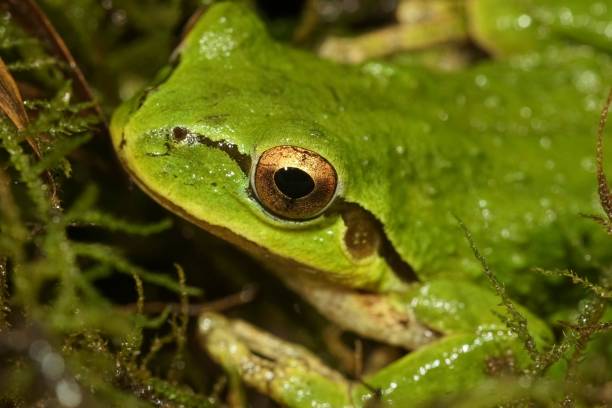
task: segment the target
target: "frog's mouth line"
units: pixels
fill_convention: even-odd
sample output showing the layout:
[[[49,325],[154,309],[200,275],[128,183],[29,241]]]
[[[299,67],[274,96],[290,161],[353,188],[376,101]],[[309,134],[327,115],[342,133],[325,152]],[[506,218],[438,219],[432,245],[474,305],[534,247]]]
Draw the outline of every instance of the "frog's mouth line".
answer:
[[[356,260],[369,256],[377,252],[385,261],[398,278],[408,283],[420,281],[414,270],[399,254],[385,233],[382,223],[370,212],[356,203],[346,201],[341,197],[337,197],[332,205],[323,213],[329,216],[335,214],[341,216],[346,227],[345,244],[347,249]],[[130,172],[136,183],[160,204],[166,208],[220,238],[243,249],[257,258],[269,260],[280,257],[268,249],[222,226],[211,224],[206,221],[194,217],[182,208],[160,196],[149,188],[134,174]],[[169,137],[175,142],[182,142],[187,136],[194,137],[197,143],[222,151],[239,166],[241,170],[248,179],[252,160],[251,156],[240,152],[236,144],[223,140],[213,141],[204,135],[191,133],[187,128],[175,127]],[[354,239],[349,235],[356,231],[372,240],[356,249],[352,243]],[[283,257],[282,265],[293,269],[302,270],[312,268],[292,259]],[[247,194],[256,199],[249,183]],[[366,254],[361,253],[366,246]],[[129,168],[124,162],[124,167]]]

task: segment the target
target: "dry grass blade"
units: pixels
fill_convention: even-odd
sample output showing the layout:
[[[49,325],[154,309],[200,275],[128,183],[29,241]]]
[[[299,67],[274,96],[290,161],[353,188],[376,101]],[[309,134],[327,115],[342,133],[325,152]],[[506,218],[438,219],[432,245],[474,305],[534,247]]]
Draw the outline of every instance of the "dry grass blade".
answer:
[[[604,169],[603,159],[603,148],[604,132],[609,112],[609,108],[612,103],[612,88],[608,95],[607,100],[601,113],[597,135],[596,154],[596,158],[598,189],[599,197],[601,205],[608,219],[604,220],[604,224],[607,228],[609,233],[612,233],[612,195]]]
[[[0,59],[0,108],[4,112],[19,131],[23,131],[29,123],[29,119],[24,107],[24,103],[16,82],[1,58]],[[38,144],[31,138],[27,136],[26,140],[39,160],[42,156]]]
[[[77,93],[83,101],[90,101],[94,102],[93,109],[102,122],[105,123],[105,119],[101,107],[97,102],[86,80],[84,75],[64,42],[44,13],[33,0],[8,0],[11,9],[15,15],[25,26],[25,28],[34,33],[36,37],[45,42],[51,47],[51,52],[58,58],[66,62],[70,70],[70,74],[75,83],[75,89]]]
[[[8,117],[18,130],[22,131],[27,127],[28,121],[28,117],[24,107],[23,100],[20,92],[14,79],[8,70],[8,69],[0,57],[0,108]]]
[[[0,108],[7,116],[19,131],[23,131],[28,126],[29,120],[22,97],[16,82],[1,58],[0,59]],[[59,200],[57,197],[57,187],[52,175],[49,171],[45,171],[45,176],[51,192],[51,198],[55,207],[59,207]],[[26,137],[27,142],[31,148],[38,160],[42,159],[42,154],[38,145],[32,137]]]

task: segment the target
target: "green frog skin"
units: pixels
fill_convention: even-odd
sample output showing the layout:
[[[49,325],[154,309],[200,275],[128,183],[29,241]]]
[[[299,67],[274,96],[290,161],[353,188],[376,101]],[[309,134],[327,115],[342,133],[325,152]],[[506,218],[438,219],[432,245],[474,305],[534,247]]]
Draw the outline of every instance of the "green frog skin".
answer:
[[[599,10],[594,2],[563,1],[535,7],[531,1],[471,2],[473,13],[466,15],[479,42],[498,46],[497,57],[455,72],[437,72],[419,65],[374,61],[345,66],[275,42],[252,12],[231,2],[210,6],[180,45],[174,65],[164,68],[152,86],[118,108],[111,122],[113,144],[124,167],[139,186],[164,207],[254,255],[292,289],[337,325],[360,335],[410,350],[405,356],[358,381],[349,381],[303,348],[268,335],[246,323],[209,313],[200,318],[200,340],[210,355],[230,373],[289,407],[361,407],[380,397],[387,406],[414,406],[442,395],[470,389],[491,376],[487,363],[509,357],[518,369],[530,363],[522,343],[495,315],[503,312],[457,222],[458,216],[469,228],[496,275],[522,303],[543,316],[562,302],[552,282],[531,271],[531,267],[580,269],[609,259],[609,241],[598,225],[579,215],[599,212],[594,171],[594,137],[599,107],[612,78],[612,40],[597,21],[612,21],[612,6]],[[519,307],[539,348],[553,340],[548,326],[526,308]],[[529,27],[513,26],[505,31],[486,22],[529,17]],[[592,10],[592,24],[563,24],[568,14],[585,17]]]

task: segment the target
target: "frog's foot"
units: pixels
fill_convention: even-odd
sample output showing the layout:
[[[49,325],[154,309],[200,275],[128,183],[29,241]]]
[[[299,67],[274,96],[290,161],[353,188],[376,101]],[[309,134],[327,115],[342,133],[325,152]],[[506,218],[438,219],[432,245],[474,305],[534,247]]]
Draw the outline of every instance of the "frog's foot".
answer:
[[[446,0],[418,0],[407,2],[400,2],[397,13],[398,23],[394,25],[351,38],[335,37],[329,37],[320,45],[319,52],[321,56],[341,62],[350,63],[357,63],[372,58],[382,57],[405,51],[420,50],[451,42],[466,42],[468,38],[463,9],[457,7],[457,3]]]
[[[522,346],[515,336],[505,329],[489,331],[484,330],[474,334],[456,334],[445,337],[410,353],[390,364],[376,373],[365,377],[360,385],[353,389],[353,400],[360,403],[380,401],[387,407],[442,406],[448,406],[448,401],[482,393],[486,394],[496,390],[484,405],[475,405],[471,399],[469,406],[497,406],[508,402],[514,398],[511,392],[498,388],[501,382],[519,373],[520,369],[528,364],[529,360]]]
[[[350,398],[350,383],[339,373],[329,368],[316,356],[301,346],[283,341],[250,325],[244,321],[227,319],[220,315],[212,313],[204,313],[199,320],[199,337],[201,343],[215,361],[222,365],[230,378],[241,378],[245,383],[282,404],[291,407],[308,407],[317,406],[346,407],[352,405]]]
[[[481,330],[473,334],[459,334],[447,336],[403,356],[376,373],[369,375],[359,382],[350,382],[339,373],[324,365],[315,355],[298,345],[287,342],[259,330],[243,321],[227,319],[217,314],[207,313],[201,316],[199,323],[199,339],[213,359],[223,366],[234,386],[240,380],[283,405],[290,407],[364,407],[378,402],[391,407],[411,407],[450,397],[487,389],[507,375],[513,375],[526,365],[528,358],[516,336],[503,329]],[[499,392],[486,406],[492,406],[511,399],[512,395]]]

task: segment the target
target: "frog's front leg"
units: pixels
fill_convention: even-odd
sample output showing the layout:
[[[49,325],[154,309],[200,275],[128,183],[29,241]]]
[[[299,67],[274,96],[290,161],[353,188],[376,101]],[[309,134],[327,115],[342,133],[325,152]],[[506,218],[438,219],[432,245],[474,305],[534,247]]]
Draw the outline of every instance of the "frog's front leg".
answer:
[[[348,329],[369,337],[392,343],[422,341],[405,348],[417,348],[398,360],[360,382],[350,382],[335,371],[327,367],[315,356],[302,347],[288,343],[264,333],[241,321],[231,321],[217,315],[207,314],[200,319],[200,337],[205,348],[230,374],[240,376],[246,383],[285,405],[292,407],[312,406],[313,402],[327,403],[329,407],[363,406],[366,402],[380,397],[387,405],[407,407],[445,395],[473,389],[494,374],[489,368],[494,362],[507,361],[507,366],[519,369],[527,365],[529,358],[521,342],[501,324],[495,312],[501,312],[498,297],[486,290],[467,282],[444,280],[415,285],[413,289],[401,294],[365,294],[318,283],[308,284],[302,279],[294,286],[304,289],[307,299],[328,316]],[[530,331],[538,342],[549,338],[550,334],[546,326],[522,308],[517,308],[527,317]],[[425,327],[433,327],[433,336],[423,337],[417,333]],[[402,327],[396,322],[413,322]]]
[[[208,352],[226,371],[231,378],[240,377],[245,383],[282,404],[291,407],[310,407],[314,406],[345,407],[353,405],[350,399],[351,384],[339,373],[329,368],[314,355],[301,346],[287,342],[260,330],[241,320],[231,320],[214,313],[204,313],[199,320],[198,334],[202,345]]]
[[[326,366],[312,353],[298,345],[283,341],[240,320],[229,320],[217,314],[207,313],[201,316],[199,324],[199,334],[202,345],[217,362],[222,365],[231,377],[238,376],[248,385],[287,407],[362,407],[379,400],[387,406],[410,407],[451,394],[469,391],[501,370],[497,362],[504,361],[509,370],[520,365],[524,354],[514,336],[507,331],[501,330],[490,331],[486,330],[473,334],[461,334],[445,337],[407,355],[359,382],[348,381],[339,373]]]

